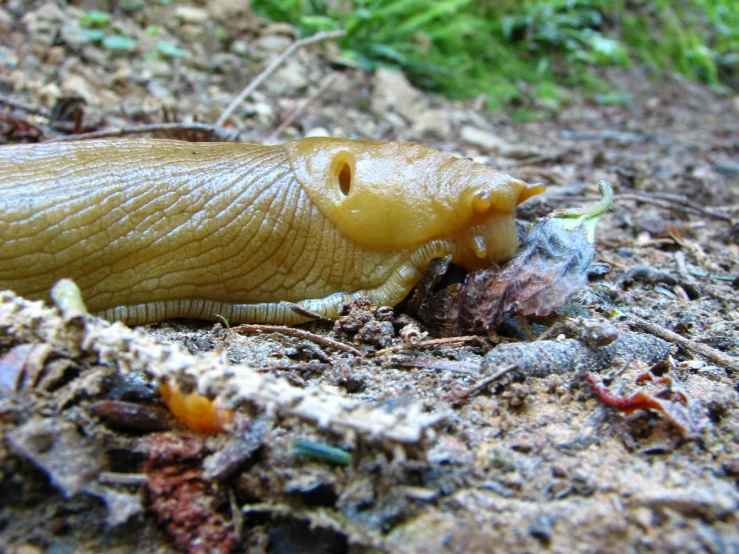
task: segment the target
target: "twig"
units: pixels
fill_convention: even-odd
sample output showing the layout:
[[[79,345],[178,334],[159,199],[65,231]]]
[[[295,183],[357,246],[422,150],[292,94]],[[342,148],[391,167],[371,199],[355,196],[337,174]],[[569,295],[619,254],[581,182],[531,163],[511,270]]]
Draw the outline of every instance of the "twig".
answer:
[[[518,368],[518,364],[511,364],[498,371],[492,375],[486,377],[480,380],[473,386],[455,395],[454,396],[453,401],[457,401],[464,400],[510,372]]]
[[[723,366],[735,372],[739,372],[739,358],[734,358],[723,353],[707,345],[699,343],[684,337],[662,326],[644,319],[633,314],[628,315],[630,320],[635,326],[664,340],[674,343],[687,350],[705,357],[715,363]]]
[[[297,50],[303,47],[326,40],[338,38],[345,35],[347,31],[341,30],[336,31],[324,32],[319,32],[309,37],[297,41],[293,43],[287,48],[264,69],[255,79],[251,81],[231,103],[220,116],[216,122],[216,127],[222,127],[239,105],[251,94],[271,75],[279,68],[282,63]]]
[[[421,401],[397,407],[378,406],[318,386],[305,388],[294,386],[285,379],[262,373],[246,365],[231,366],[221,353],[205,352],[194,355],[175,344],[162,344],[152,337],[118,324],[114,325],[89,315],[82,326],[64,323],[56,309],[43,307],[39,302],[26,301],[9,291],[0,291],[0,334],[4,344],[47,343],[62,357],[77,359],[79,364],[104,364],[125,373],[142,372],[157,382],[172,381],[181,386],[186,385],[209,397],[217,396],[235,408],[243,406],[269,414],[270,418],[296,418],[313,426],[321,433],[329,432],[346,437],[348,433],[358,441],[379,446],[392,453],[406,445],[417,445],[431,436],[430,430],[449,420],[452,414],[445,406],[439,406],[431,413]]]
[[[266,140],[264,144],[270,144],[276,141],[281,133],[290,125],[294,122],[296,118],[302,114],[314,101],[324,93],[336,78],[336,73],[331,73],[325,77],[316,90],[308,97],[301,102],[292,112],[271,134]]]
[[[733,219],[729,214],[720,212],[708,207],[702,207],[693,203],[689,204],[687,200],[671,197],[660,197],[652,196],[642,193],[627,193],[619,193],[616,199],[623,200],[632,200],[649,204],[664,208],[691,214],[696,215],[702,215],[710,218],[732,223]]]
[[[391,367],[395,366],[416,368],[423,369],[431,369],[437,371],[448,371],[452,372],[476,375],[480,372],[480,364],[430,357],[422,357],[390,362],[387,366]]]
[[[170,131],[174,130],[183,131],[198,131],[210,133],[219,139],[226,142],[236,140],[238,133],[236,130],[226,129],[222,127],[199,123],[188,123],[180,122],[178,123],[164,123],[143,125],[126,127],[115,129],[110,129],[74,135],[56,137],[49,142],[95,139],[100,138],[116,137],[162,131]]]
[[[6,96],[0,95],[0,104],[6,105],[12,108],[19,109],[28,113],[39,115],[47,118],[51,118],[51,111],[40,106],[15,100]]]
[[[285,301],[280,301],[280,305],[281,304],[289,308],[293,311],[299,315],[320,321],[332,324],[333,325],[335,321],[316,312],[312,311],[297,304],[291,302]]]
[[[348,352],[360,356],[364,355],[360,351],[353,347],[341,342],[297,328],[275,325],[245,324],[230,328],[231,330],[240,333],[253,333],[257,334],[270,333],[277,333],[297,338],[308,340],[324,346],[331,347],[344,352]]]
[[[129,486],[141,485],[147,483],[149,479],[146,474],[138,473],[123,473],[104,471],[99,473],[97,477],[100,483]]]
[[[292,366],[285,365],[264,367],[257,370],[261,372],[276,371],[296,371],[311,372],[324,371],[330,369],[331,365],[326,363],[308,362],[302,362]]]
[[[480,337],[476,336],[463,336],[459,337],[451,337],[436,339],[430,339],[425,341],[421,341],[415,344],[403,344],[379,350],[373,354],[375,357],[404,350],[432,346],[465,342],[475,340],[479,340]]]

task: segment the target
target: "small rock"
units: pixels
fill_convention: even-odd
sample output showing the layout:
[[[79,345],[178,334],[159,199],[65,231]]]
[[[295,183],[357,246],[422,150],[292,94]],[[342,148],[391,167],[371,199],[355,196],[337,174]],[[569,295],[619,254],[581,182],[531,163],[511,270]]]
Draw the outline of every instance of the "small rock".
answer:
[[[208,58],[208,63],[210,71],[216,71],[228,75],[234,75],[239,73],[243,63],[243,59],[236,54],[221,52],[213,55]]]
[[[38,97],[40,102],[45,106],[50,107],[54,105],[57,101],[63,94],[59,86],[54,83],[49,83],[41,88],[38,92]]]
[[[328,137],[332,135],[326,128],[322,127],[316,127],[309,130],[305,135],[307,137]]]
[[[422,94],[410,84],[403,73],[383,69],[379,69],[375,74],[373,90],[371,101],[371,111],[379,118],[390,112],[395,112],[410,121],[415,121],[427,106]]]
[[[83,98],[87,104],[93,104],[96,94],[95,88],[86,80],[81,76],[72,74],[65,77],[61,82],[61,91],[64,96],[77,96]]]
[[[203,26],[195,24],[184,24],[178,28],[176,32],[177,37],[185,44],[194,46],[203,42],[205,34],[205,29]]]
[[[136,80],[143,83],[148,81],[153,78],[170,78],[172,75],[172,67],[171,63],[163,60],[147,59],[135,64],[134,72],[136,75]]]
[[[19,57],[17,53],[12,49],[0,46],[0,67],[4,67],[6,68],[13,69],[17,67],[19,62]]]
[[[8,11],[2,7],[0,7],[0,32],[5,33],[9,33],[14,25],[14,18],[12,14]]]
[[[250,45],[248,41],[242,40],[235,40],[231,45],[231,51],[235,54],[243,57],[243,56],[247,55],[250,51]]]
[[[299,31],[292,25],[288,23],[282,22],[277,22],[275,23],[271,23],[265,27],[262,31],[262,35],[284,35],[293,39],[296,40],[300,37]]]
[[[234,23],[242,20],[251,21],[254,17],[249,4],[243,0],[212,0],[207,3],[207,10],[211,17],[217,21],[221,22]]]
[[[130,66],[120,66],[111,77],[111,84],[116,85],[124,85],[128,84],[131,79],[132,75],[132,71]]]
[[[90,45],[84,46],[81,53],[82,57],[86,59],[88,63],[94,66],[104,66],[108,63],[109,55],[110,53],[102,49],[95,45],[91,44]],[[69,64],[69,58],[67,58],[66,63]]]
[[[154,80],[151,80],[147,85],[147,89],[150,94],[155,97],[159,99],[163,99],[171,96],[171,90],[165,85]]]
[[[275,116],[273,108],[268,103],[264,102],[256,102],[250,106],[251,110],[255,115],[258,121],[262,124],[271,124],[274,120]]]
[[[310,82],[308,75],[309,67],[305,64],[296,59],[288,59],[280,69],[263,85],[266,93],[270,96],[288,96],[293,95],[305,90],[309,86]]]
[[[461,139],[469,143],[487,149],[496,150],[500,155],[511,158],[520,159],[540,155],[540,151],[525,145],[517,144],[513,144],[503,139],[488,131],[472,126],[467,125],[462,127],[461,132]]]
[[[17,69],[11,72],[9,81],[10,79],[11,86],[13,91],[18,92],[23,91],[27,89],[28,83],[24,71]]]
[[[439,109],[429,109],[419,115],[415,120],[413,124],[414,130],[420,134],[429,134],[441,137],[445,137],[449,135],[451,131],[451,123],[446,111]]]
[[[45,61],[48,64],[54,66],[60,66],[67,61],[69,57],[68,53],[64,47],[60,46],[56,46],[49,49]]]
[[[113,91],[104,89],[100,91],[98,96],[99,102],[99,106],[103,108],[107,112],[111,112],[120,106],[121,101],[121,97]]]
[[[21,19],[21,21],[33,39],[43,43],[50,44],[55,35],[58,30],[60,24],[66,20],[64,13],[58,5],[54,2],[48,2],[37,9],[32,11],[28,11]]]
[[[508,142],[492,133],[476,127],[466,125],[462,127],[460,134],[461,139],[470,144],[491,150],[496,150],[501,154],[505,155],[506,152],[510,150],[511,146]]]
[[[713,166],[713,170],[718,173],[728,178],[733,179],[739,177],[739,162],[730,160],[727,160],[717,163]]]
[[[198,24],[203,24],[208,20],[209,16],[208,12],[204,9],[190,6],[178,6],[174,12],[174,16],[185,23]]]
[[[274,34],[262,36],[256,40],[251,45],[251,50],[255,58],[259,60],[269,59],[282,53],[293,42],[289,37],[281,35]]]
[[[79,25],[71,23],[63,26],[60,32],[62,40],[69,46],[80,47],[90,42],[88,37]]]

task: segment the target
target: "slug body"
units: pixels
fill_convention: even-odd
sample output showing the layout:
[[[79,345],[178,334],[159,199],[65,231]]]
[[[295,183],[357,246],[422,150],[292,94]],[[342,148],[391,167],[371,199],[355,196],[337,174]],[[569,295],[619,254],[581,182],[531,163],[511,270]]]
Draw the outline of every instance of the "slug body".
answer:
[[[71,278],[79,285],[89,310],[109,319],[138,324],[176,317],[291,324],[306,320],[279,302],[291,301],[331,318],[341,302],[367,295],[377,304],[395,305],[413,288],[431,259],[451,254],[454,262],[472,271],[511,256],[516,248],[515,205],[542,190],[472,161],[409,143],[377,142],[313,138],[275,146],[226,143],[195,143],[150,139],[118,139],[0,147],[0,289],[11,289],[30,298],[46,298],[50,287],[60,278]]]

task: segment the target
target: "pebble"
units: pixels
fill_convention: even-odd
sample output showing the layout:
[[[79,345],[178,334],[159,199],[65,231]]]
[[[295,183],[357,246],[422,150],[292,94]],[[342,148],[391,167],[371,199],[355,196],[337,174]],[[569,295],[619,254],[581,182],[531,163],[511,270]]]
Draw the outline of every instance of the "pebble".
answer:
[[[208,11],[204,9],[190,6],[178,6],[174,11],[174,16],[185,23],[198,24],[202,24],[206,22],[209,17]]]
[[[505,140],[488,131],[468,125],[461,127],[460,135],[462,140],[470,144],[491,150],[495,150],[502,154],[504,154],[511,149],[511,145]]]
[[[83,98],[87,104],[95,104],[96,90],[89,82],[82,77],[78,75],[71,74],[63,78],[60,84],[61,93],[65,96],[77,96]]]
[[[259,38],[251,43],[251,49],[253,54],[256,59],[261,60],[269,59],[282,53],[285,49],[289,47],[292,41],[289,37],[281,35],[274,34],[272,35],[266,35]]]
[[[148,83],[146,88],[151,95],[159,99],[163,99],[169,97],[171,94],[170,88],[162,84],[155,80],[148,81]]]
[[[411,85],[403,73],[382,69],[380,69],[375,73],[370,107],[375,116],[379,118],[393,111],[413,123],[427,107],[426,101],[421,93]]]
[[[316,127],[309,130],[305,135],[307,137],[328,137],[332,136],[328,129],[321,127]]]
[[[6,68],[13,69],[17,67],[19,63],[19,57],[17,53],[12,49],[0,46],[0,67],[4,67]]]
[[[60,88],[57,84],[53,83],[48,83],[41,88],[38,92],[39,101],[43,104],[48,107],[52,107],[63,94]]]
[[[8,33],[13,28],[14,22],[14,18],[12,14],[4,8],[0,6],[0,32],[4,33]]]
[[[452,125],[446,111],[439,109],[429,109],[420,114],[415,120],[413,124],[414,130],[421,135],[428,134],[443,137],[448,136],[451,132]]]
[[[236,23],[245,20],[250,21],[254,17],[252,13],[248,2],[241,0],[211,0],[207,2],[207,9],[210,16],[216,21],[229,23]]]

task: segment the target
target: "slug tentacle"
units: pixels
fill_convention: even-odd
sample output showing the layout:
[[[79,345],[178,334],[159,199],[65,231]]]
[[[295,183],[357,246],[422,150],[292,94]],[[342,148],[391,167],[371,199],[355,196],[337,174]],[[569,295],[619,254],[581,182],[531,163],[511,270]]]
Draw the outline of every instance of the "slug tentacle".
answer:
[[[333,317],[340,302],[367,295],[379,304],[396,304],[410,291],[431,259],[451,254],[455,262],[473,270],[512,255],[516,247],[514,205],[538,190],[490,168],[418,145],[332,139],[306,139],[278,146],[220,143],[194,143],[147,139],[121,139],[0,147],[0,286],[33,298],[44,298],[56,279],[71,278],[79,285],[90,311],[132,324],[182,317],[293,324],[304,320],[278,302],[288,300]]]

